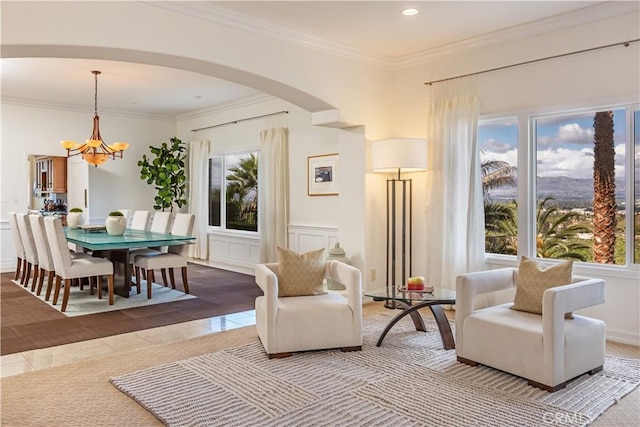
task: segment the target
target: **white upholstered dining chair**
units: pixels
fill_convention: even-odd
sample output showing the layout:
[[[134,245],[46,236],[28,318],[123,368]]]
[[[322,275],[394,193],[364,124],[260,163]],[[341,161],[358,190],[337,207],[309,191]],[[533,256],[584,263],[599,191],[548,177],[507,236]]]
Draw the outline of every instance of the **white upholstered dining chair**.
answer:
[[[150,212],[143,210],[135,210],[133,214],[129,228],[136,230],[146,230],[147,228]]]
[[[140,293],[140,270],[145,271],[147,283],[147,296],[150,300],[152,296],[152,286],[154,279],[154,270],[160,269],[166,286],[166,271],[168,268],[171,287],[175,290],[175,283],[174,268],[181,268],[183,285],[185,293],[189,293],[187,274],[188,244],[173,245],[168,247],[167,252],[163,252],[159,250],[152,250],[139,254],[135,255],[133,263],[135,269],[135,273],[137,292]],[[173,225],[171,230],[171,234],[179,236],[192,236],[195,219],[195,215],[191,214],[178,213],[175,217]]]
[[[22,283],[22,277],[26,272],[26,256],[24,247],[20,233],[17,221],[16,212],[9,212],[9,222],[15,249],[16,253],[17,261],[16,269],[14,279],[16,281],[20,280]]]
[[[108,300],[110,305],[114,305],[114,271],[112,262],[106,259],[95,257],[72,258],[68,248],[68,244],[59,218],[51,217],[44,218],[45,228],[54,263],[56,278],[55,290],[52,304],[56,305],[61,287],[62,281],[64,279],[64,292],[61,310],[62,312],[66,311],[69,297],[72,279],[90,278],[88,280],[94,280],[98,290],[98,298],[102,298],[102,293],[101,276],[107,276],[108,288]]]
[[[32,231],[30,222],[27,214],[23,213],[17,213],[16,218],[25,252],[26,268],[26,275],[23,276],[23,280],[21,283],[24,287],[28,286],[32,271],[33,273],[33,278],[31,287],[31,291],[34,291],[39,277],[38,257],[38,253]]]

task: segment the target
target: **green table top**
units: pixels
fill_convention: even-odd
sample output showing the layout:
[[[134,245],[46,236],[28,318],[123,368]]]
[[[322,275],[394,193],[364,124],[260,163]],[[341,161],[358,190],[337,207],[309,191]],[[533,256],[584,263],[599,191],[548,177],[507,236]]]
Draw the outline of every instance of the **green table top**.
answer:
[[[154,246],[154,247],[187,244],[196,239],[192,236],[183,236],[145,231],[139,230],[127,229],[123,235],[119,236],[108,235],[106,231],[96,232],[89,232],[79,229],[71,229],[67,227],[65,233],[68,241],[82,247],[92,250],[103,250],[126,249]]]

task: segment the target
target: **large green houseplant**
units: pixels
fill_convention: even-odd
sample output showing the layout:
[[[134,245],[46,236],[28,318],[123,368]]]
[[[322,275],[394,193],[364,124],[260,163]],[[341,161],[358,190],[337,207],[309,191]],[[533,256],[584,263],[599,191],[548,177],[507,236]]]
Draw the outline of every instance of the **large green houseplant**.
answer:
[[[164,211],[168,209],[172,211],[175,204],[179,209],[187,203],[186,195],[187,185],[185,170],[186,148],[184,143],[176,137],[173,137],[170,144],[164,143],[159,147],[149,146],[151,153],[156,157],[152,159],[144,155],[137,165],[141,167],[141,172],[140,177],[151,185],[155,185],[157,193],[154,199],[154,209]]]

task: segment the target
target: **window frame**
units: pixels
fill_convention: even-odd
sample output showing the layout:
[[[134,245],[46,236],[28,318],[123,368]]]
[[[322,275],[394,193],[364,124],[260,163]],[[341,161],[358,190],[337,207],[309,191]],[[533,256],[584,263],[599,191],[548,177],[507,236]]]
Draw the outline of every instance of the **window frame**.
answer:
[[[207,224],[207,229],[208,233],[224,234],[224,235],[240,237],[260,238],[260,225],[258,220],[256,231],[230,229],[226,227],[226,215],[227,207],[226,199],[227,181],[226,176],[228,167],[227,164],[227,157],[232,156],[250,155],[255,154],[258,161],[258,179],[257,200],[258,218],[259,216],[261,190],[259,169],[260,167],[260,149],[251,149],[247,150],[210,154],[207,163],[209,168],[212,159],[218,158],[222,158],[222,172],[220,214],[220,226]],[[207,178],[207,185],[208,213],[207,217],[209,218],[209,209],[211,209],[210,192],[210,186],[209,177],[211,173],[208,169]]]
[[[610,110],[625,110],[626,117],[625,142],[625,183],[626,187],[625,202],[625,265],[600,264],[591,262],[575,262],[577,268],[584,274],[593,273],[625,278],[637,278],[637,274],[640,270],[640,262],[634,262],[634,229],[635,199],[640,197],[635,194],[635,165],[634,158],[636,154],[634,136],[634,112],[640,110],[640,104],[633,102],[622,102],[614,104],[568,109],[524,111],[516,113],[481,116],[478,121],[478,125],[509,120],[516,118],[518,129],[518,152],[517,159],[518,177],[517,190],[518,212],[518,255],[509,255],[489,253],[485,252],[485,261],[491,264],[512,266],[520,254],[550,264],[561,262],[561,260],[537,258],[535,245],[536,221],[535,215],[537,190],[536,185],[537,138],[535,120],[540,118],[561,116]]]

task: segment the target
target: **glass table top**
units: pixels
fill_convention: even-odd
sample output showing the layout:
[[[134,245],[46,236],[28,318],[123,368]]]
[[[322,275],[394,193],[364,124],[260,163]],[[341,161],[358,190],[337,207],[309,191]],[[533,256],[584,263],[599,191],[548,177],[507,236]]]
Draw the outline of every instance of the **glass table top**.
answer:
[[[196,238],[192,236],[183,236],[145,231],[139,230],[127,229],[123,235],[119,236],[109,235],[105,231],[97,232],[89,232],[79,229],[64,228],[67,241],[92,250],[126,249],[153,246],[167,246],[191,243]]]
[[[441,301],[452,304],[455,303],[456,294],[454,290],[443,288],[435,287],[432,292],[420,291],[400,291],[391,287],[375,288],[364,292],[364,296],[382,299],[406,301],[412,302]]]

